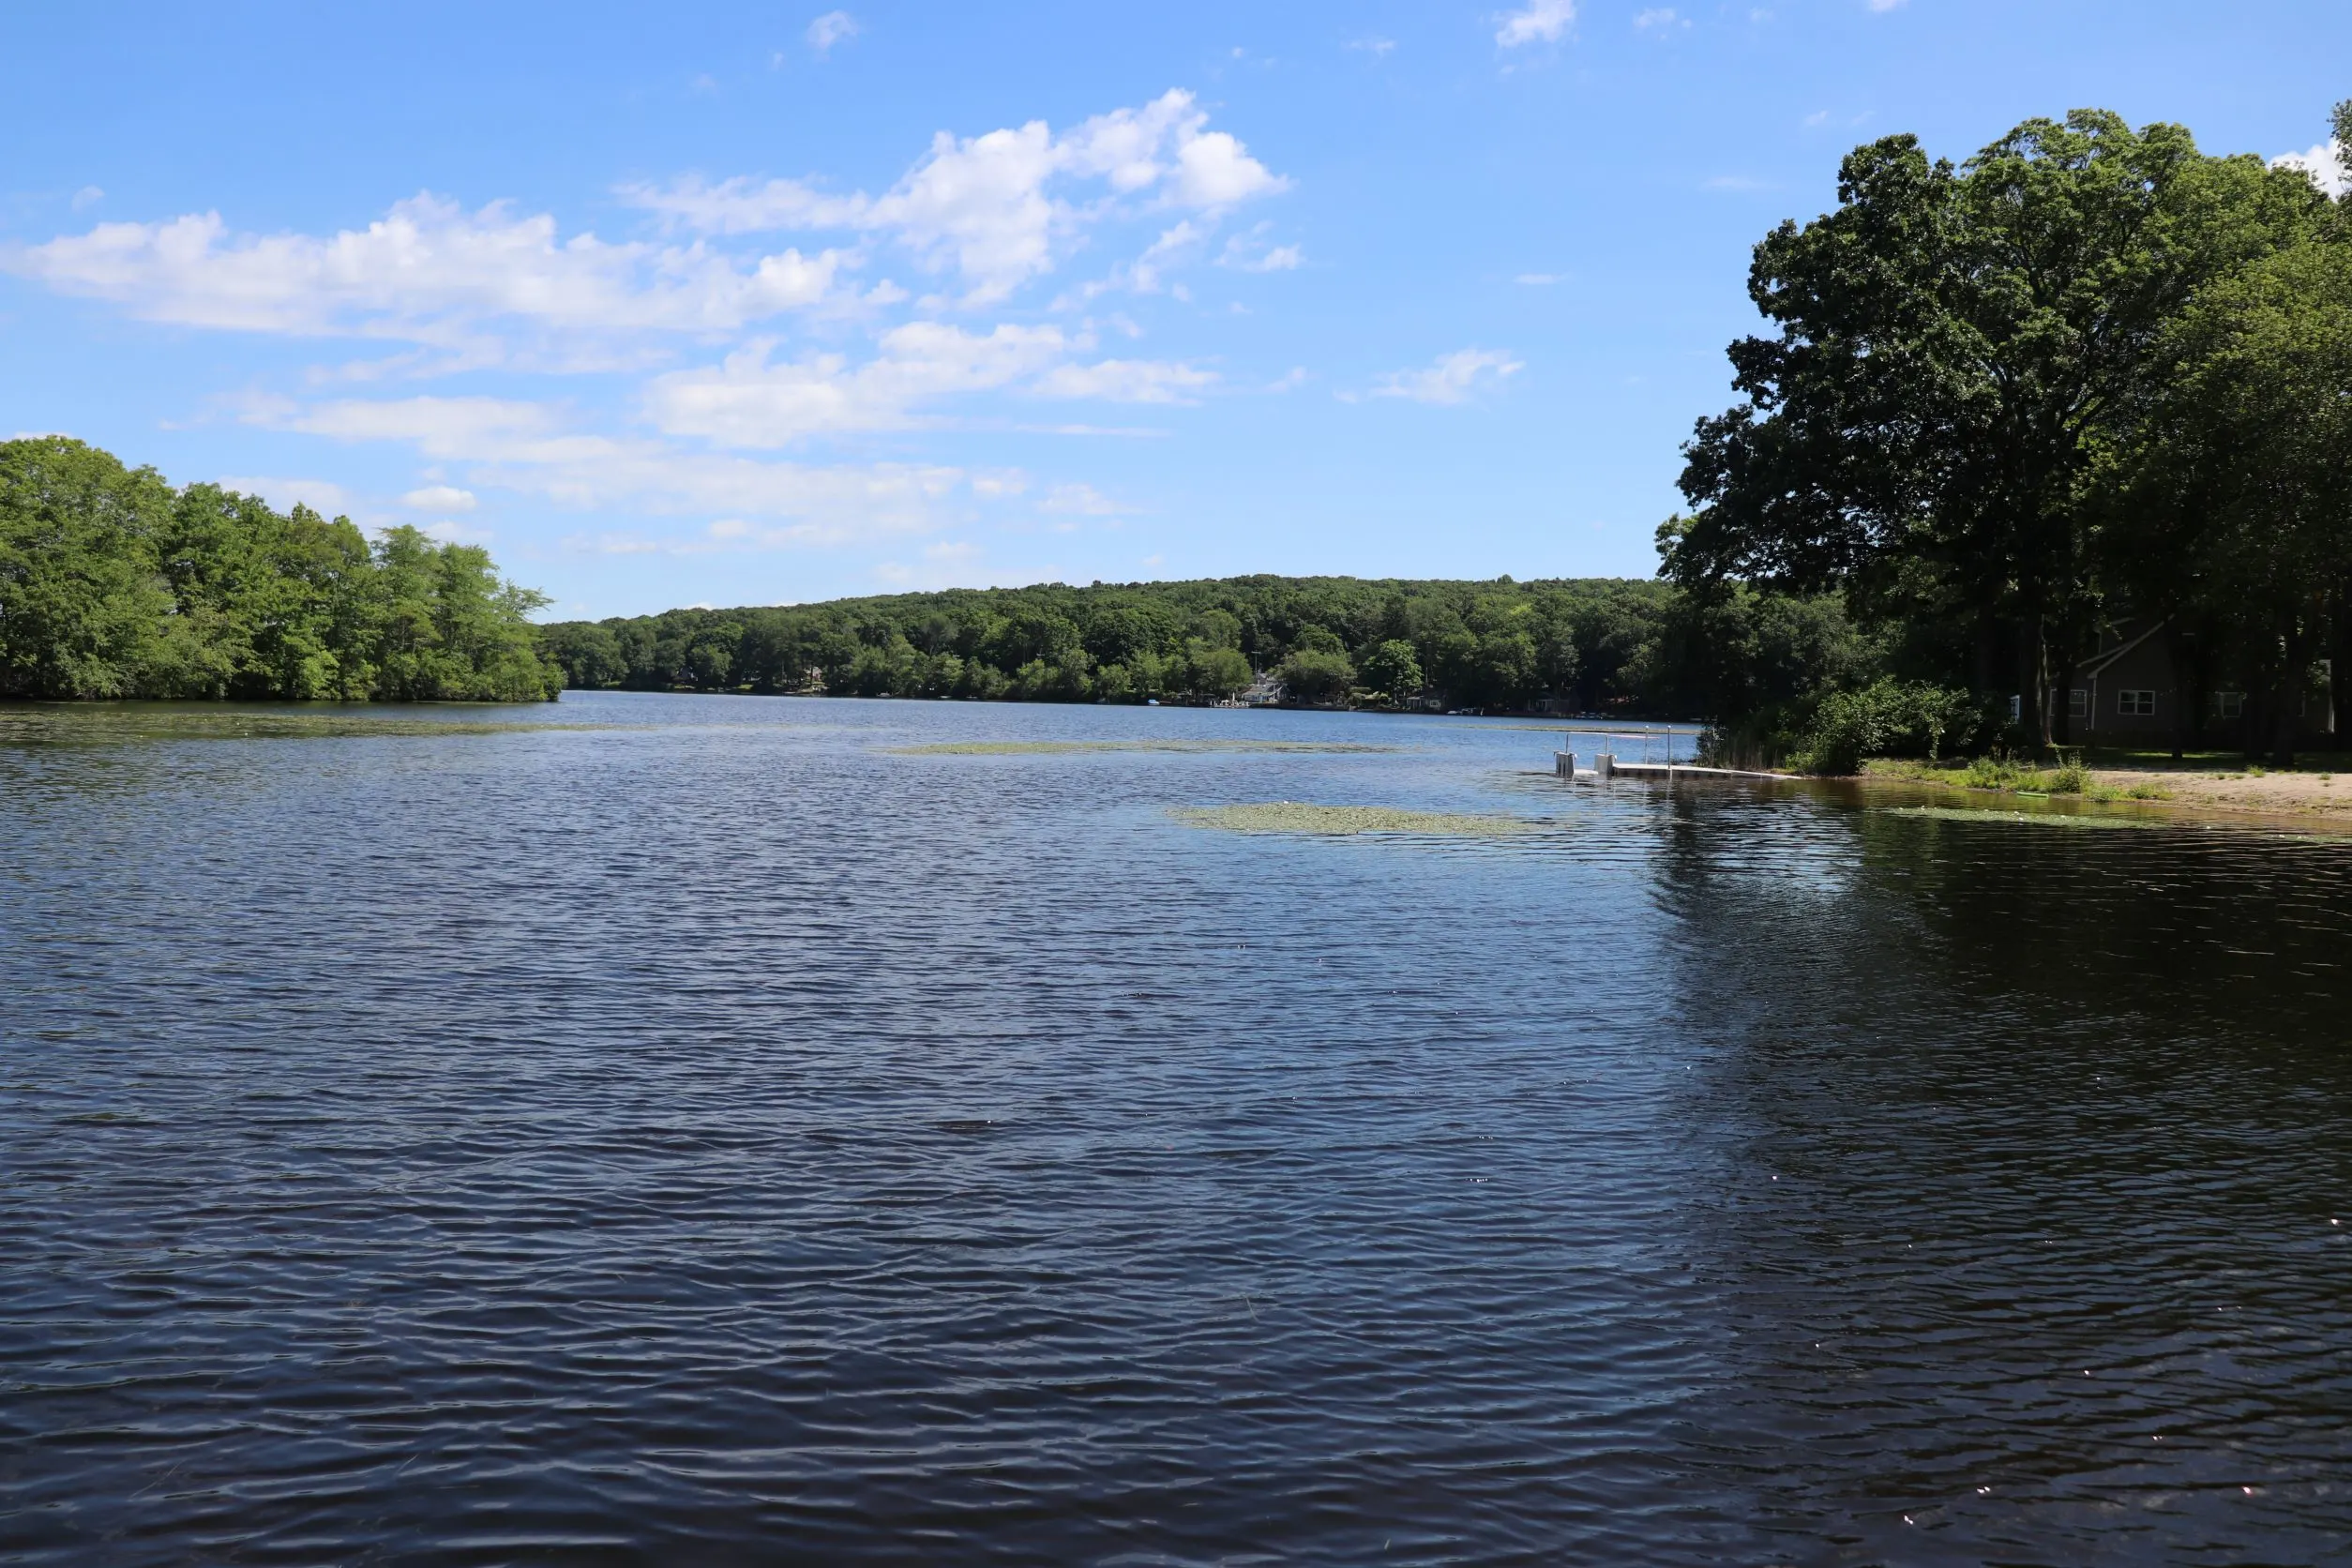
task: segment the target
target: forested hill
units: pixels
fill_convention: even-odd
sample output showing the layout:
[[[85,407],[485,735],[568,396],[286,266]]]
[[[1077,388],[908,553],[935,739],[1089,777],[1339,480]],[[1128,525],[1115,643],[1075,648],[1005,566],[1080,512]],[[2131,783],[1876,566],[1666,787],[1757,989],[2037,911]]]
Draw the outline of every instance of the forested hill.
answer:
[[[131,469],[105,451],[59,436],[0,442],[0,697],[49,699],[128,698],[516,701],[553,699],[561,673],[543,657],[529,617],[546,599],[502,580],[483,549],[434,540],[413,527],[390,528],[371,542],[347,519],[327,520],[302,505],[282,515],[260,499],[203,483],[175,489],[151,468]]]
[[[545,626],[548,646],[573,686],[1124,701],[1215,700],[1244,690],[1260,671],[1276,676],[1293,700],[1400,705],[1413,699],[1499,709],[1522,709],[1547,696],[1576,709],[1696,717],[1789,700],[1857,673],[1873,659],[1835,602],[1734,596],[1700,606],[1660,581],[1609,579],[1467,581],[1254,576],[1213,580],[941,591],[788,607],[673,611],[659,615]]]

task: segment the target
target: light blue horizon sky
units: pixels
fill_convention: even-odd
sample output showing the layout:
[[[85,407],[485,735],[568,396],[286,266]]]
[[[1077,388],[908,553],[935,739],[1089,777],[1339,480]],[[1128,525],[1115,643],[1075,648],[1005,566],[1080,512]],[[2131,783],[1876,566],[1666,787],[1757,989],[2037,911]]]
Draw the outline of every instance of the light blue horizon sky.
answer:
[[[912,587],[1291,572],[1455,577],[1648,575],[1691,422],[1730,400],[1723,346],[1756,323],[1743,289],[1749,248],[1776,221],[1824,211],[1847,147],[1899,129],[1960,158],[2023,118],[2090,105],[2189,126],[2209,151],[2310,152],[2345,81],[2333,7],[1925,0],[1681,7],[1534,4],[1126,8],[402,6],[345,14],[293,6],[44,8],[15,19],[0,212],[0,432],[67,431],[165,472],[488,543],[509,576],[551,592],[560,616],[807,600]]]

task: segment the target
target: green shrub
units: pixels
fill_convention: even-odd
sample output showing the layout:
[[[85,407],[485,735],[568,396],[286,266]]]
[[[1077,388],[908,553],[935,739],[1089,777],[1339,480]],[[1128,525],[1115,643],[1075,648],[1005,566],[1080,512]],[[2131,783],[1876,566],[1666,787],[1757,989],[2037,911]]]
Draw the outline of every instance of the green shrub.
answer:
[[[1859,690],[1830,693],[1819,701],[1802,745],[1790,760],[1801,771],[1830,776],[1859,773],[1863,758],[1871,756],[1939,757],[1947,741],[1971,742],[1992,722],[1983,707],[1965,691],[1919,683],[1899,683],[1889,679]]]
[[[2018,787],[2024,775],[2013,761],[2002,755],[1975,757],[1969,763],[1961,780],[1966,788],[1994,790],[2013,790]]]

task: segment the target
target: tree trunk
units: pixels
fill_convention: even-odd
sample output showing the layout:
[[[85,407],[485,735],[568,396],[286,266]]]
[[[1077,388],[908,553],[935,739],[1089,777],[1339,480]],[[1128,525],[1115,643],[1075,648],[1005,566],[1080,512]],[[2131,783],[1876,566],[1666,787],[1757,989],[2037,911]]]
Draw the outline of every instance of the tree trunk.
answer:
[[[2329,602],[2329,695],[2332,736],[2329,750],[2347,750],[2346,735],[2352,735],[2352,587],[2340,586]]]
[[[2025,716],[2029,722],[2028,733],[2036,737],[2043,751],[2046,752],[2052,743],[2052,722],[2045,628],[2043,617],[2037,611],[2027,622],[2026,646],[2021,652],[2021,660],[2026,671]]]
[[[2051,705],[2056,717],[2056,726],[2061,746],[2076,744],[2072,701],[2073,686],[2078,666],[2078,657],[2071,638],[2063,648],[2057,670]]]
[[[2167,621],[2164,636],[2168,663],[2173,681],[2171,718],[2171,759],[2176,761],[2183,761],[2193,702],[2199,694],[2195,692],[2182,633],[2177,622]]]
[[[2293,769],[2303,692],[2304,677],[2303,640],[2299,623],[2290,616],[2283,625],[2280,636],[2281,666],[2274,686],[2273,740],[2272,764],[2281,770]]]

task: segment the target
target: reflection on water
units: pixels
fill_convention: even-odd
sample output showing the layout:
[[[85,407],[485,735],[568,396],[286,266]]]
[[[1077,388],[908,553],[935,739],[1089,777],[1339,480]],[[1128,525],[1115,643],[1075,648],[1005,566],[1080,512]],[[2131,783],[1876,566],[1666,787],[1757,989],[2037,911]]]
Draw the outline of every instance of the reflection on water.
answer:
[[[1547,775],[1551,736],[1499,725],[1332,716],[608,696],[493,716],[512,731],[0,748],[0,1549],[23,1561],[357,1560],[2318,1561],[2340,1548],[2351,1380],[2344,990],[2352,850],[2189,828],[2085,834],[1874,810],[1805,788],[1566,786]],[[1176,812],[1270,801],[1545,822],[1544,832],[1461,837],[1200,832]],[[1176,740],[1393,747],[1266,751]]]
[[[1860,1560],[2321,1560],[2339,1548],[2352,1492],[2345,1485],[2347,1112],[2352,1103],[2342,983],[2352,862],[2340,848],[2191,829],[2123,834],[2051,834],[1873,812],[1822,817],[1691,803],[1669,832],[1681,1026],[1706,1052],[1692,1097],[1693,1130],[1726,1161],[1724,1183],[1696,1206],[1730,1361],[1698,1414],[1713,1466],[1754,1487],[1757,1515],[1786,1556]],[[1843,873],[1834,892],[1776,875],[1775,858],[1816,858]]]

